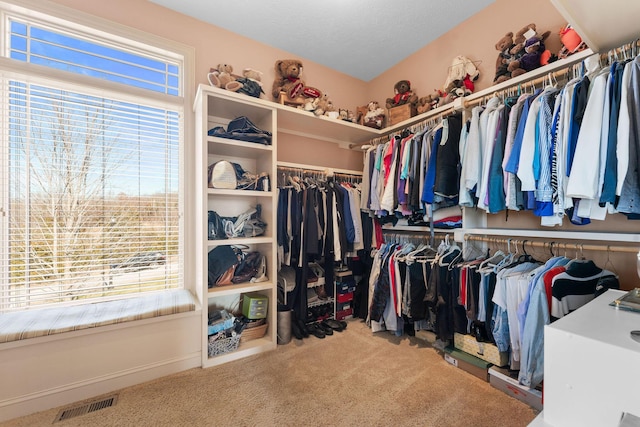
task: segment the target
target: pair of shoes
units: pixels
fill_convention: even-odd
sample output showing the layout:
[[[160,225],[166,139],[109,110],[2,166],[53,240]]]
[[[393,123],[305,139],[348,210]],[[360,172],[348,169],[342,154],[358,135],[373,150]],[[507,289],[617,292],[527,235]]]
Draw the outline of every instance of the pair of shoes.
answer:
[[[323,322],[325,321],[319,321],[315,323],[325,332],[325,335],[333,335],[334,330],[328,325]]]
[[[328,318],[323,321],[323,325],[325,325],[333,330],[340,332],[344,330],[344,328],[342,324],[338,321],[334,319]]]
[[[325,338],[326,334],[322,327],[317,323],[311,323],[307,325],[307,328],[310,334],[312,334],[318,338],[322,339]]]

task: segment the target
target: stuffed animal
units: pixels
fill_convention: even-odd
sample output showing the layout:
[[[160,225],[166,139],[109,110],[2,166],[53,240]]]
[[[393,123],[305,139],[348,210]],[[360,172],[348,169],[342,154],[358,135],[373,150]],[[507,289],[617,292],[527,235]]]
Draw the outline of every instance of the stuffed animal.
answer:
[[[319,98],[322,94],[318,89],[307,86],[301,77],[303,68],[301,61],[294,59],[289,59],[285,60],[278,60],[275,64],[275,76],[272,88],[272,94],[275,99],[279,99],[281,92],[284,92],[290,102],[304,104],[304,98]]]
[[[526,39],[523,46],[523,53],[519,54],[517,59],[514,60],[509,64],[508,69],[511,73],[512,77],[523,74],[526,72],[539,68],[543,62],[547,63],[550,54],[545,47],[544,42],[550,34],[549,30],[538,36],[532,28],[529,32],[525,33]],[[546,56],[546,60],[541,59]]]
[[[559,32],[560,39],[562,46],[557,56],[560,60],[561,59],[565,58],[575,53],[583,50],[587,48],[586,43],[582,41],[581,37],[578,34],[569,24],[562,28]]]
[[[449,93],[454,97],[459,97],[471,94],[475,90],[474,83],[479,77],[479,72],[473,62],[464,56],[461,55],[454,58],[451,65],[448,70],[448,74],[444,86],[444,91]]]
[[[537,28],[535,23],[531,23],[524,26],[514,34],[513,43],[516,45],[521,45],[520,48],[524,46],[526,39],[536,34]]]
[[[455,99],[450,93],[445,92],[441,90],[436,90],[431,94],[432,104],[432,108],[436,108],[450,103]]]
[[[333,116],[330,112],[336,112],[336,109],[332,102],[327,94],[323,94],[320,98],[317,98],[317,104],[314,113],[317,116],[325,115],[326,116]]]
[[[494,83],[500,83],[511,78],[511,72],[508,70],[509,64],[514,60],[512,50],[515,45],[513,39],[513,32],[508,32],[495,44],[495,48],[499,53],[496,62],[496,70],[494,79]]]
[[[359,118],[364,126],[380,129],[383,127],[384,120],[385,116],[385,110],[378,105],[380,104],[376,101],[370,101],[367,105],[363,116]]]
[[[239,93],[243,93],[247,95],[259,98],[264,92],[262,85],[261,79],[263,73],[259,71],[248,68],[243,69],[243,76],[236,79],[236,81],[240,83],[241,87],[237,90]]]
[[[239,90],[242,86],[242,84],[238,82],[236,76],[232,74],[233,72],[233,67],[229,64],[218,64],[216,68],[211,68],[208,77],[209,83],[213,86],[235,92]]]
[[[320,98],[309,98],[305,100],[304,104],[298,106],[298,108],[306,111],[311,112],[315,111],[318,105]]]
[[[433,108],[434,102],[432,95],[426,95],[428,96],[420,97],[419,99],[416,107],[417,111],[418,114],[422,114],[428,111],[429,111]]]
[[[348,110],[346,109],[339,108],[338,111],[338,116],[340,120],[348,121],[349,113],[348,115]]]
[[[418,101],[418,97],[411,89],[411,85],[409,80],[400,80],[395,84],[394,89],[395,96],[392,98],[387,98],[386,103],[387,109],[406,104],[412,104],[414,109]]]

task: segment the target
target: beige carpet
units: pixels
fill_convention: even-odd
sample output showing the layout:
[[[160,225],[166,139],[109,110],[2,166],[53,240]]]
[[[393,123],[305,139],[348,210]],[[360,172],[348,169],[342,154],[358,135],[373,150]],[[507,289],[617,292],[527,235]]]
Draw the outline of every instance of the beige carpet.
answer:
[[[208,369],[194,369],[121,390],[115,406],[66,420],[54,425],[62,427],[83,426],[388,426],[510,426],[526,426],[538,413],[527,405],[492,387],[487,383],[447,363],[437,351],[416,338],[396,337],[387,332],[373,334],[360,320],[351,320],[346,331],[321,339],[312,336],[302,341],[294,340],[274,351]],[[2,427],[51,426],[61,407],[2,423]]]

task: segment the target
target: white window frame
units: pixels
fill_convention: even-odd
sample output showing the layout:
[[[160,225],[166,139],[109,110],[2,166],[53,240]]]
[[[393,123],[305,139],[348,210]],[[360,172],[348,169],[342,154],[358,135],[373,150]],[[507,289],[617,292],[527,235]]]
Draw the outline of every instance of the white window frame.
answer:
[[[83,91],[97,96],[114,97],[124,100],[138,101],[142,97],[152,101],[156,106],[175,109],[180,108],[183,113],[183,129],[179,152],[180,176],[179,192],[181,225],[179,236],[182,268],[183,272],[181,287],[196,294],[193,263],[189,261],[195,259],[192,241],[193,224],[184,220],[192,217],[193,192],[188,184],[193,178],[193,144],[186,143],[193,140],[193,114],[192,107],[193,99],[195,51],[192,47],[90,15],[56,4],[39,0],[0,0],[0,48],[5,55],[8,50],[7,36],[11,30],[7,26],[7,15],[14,17],[21,17],[25,20],[56,28],[71,35],[85,37],[87,29],[94,33],[98,40],[105,39],[129,49],[131,45],[148,52],[150,47],[155,47],[166,56],[166,52],[174,52],[176,60],[181,63],[182,73],[180,80],[178,96],[164,94],[92,77],[76,74],[28,63],[12,60],[4,56],[0,58],[0,69],[5,75],[18,74],[29,74],[40,83],[51,82],[58,86],[72,90],[75,84],[83,85]],[[8,260],[8,217],[4,209],[8,204],[8,200],[0,200],[0,259]],[[0,152],[0,161],[5,162],[8,155],[4,148]],[[0,120],[6,124],[6,112],[0,110]],[[8,283],[8,277],[0,277],[0,282]],[[8,182],[8,176],[2,176],[0,181]],[[6,139],[6,125],[1,128]],[[145,294],[133,294],[126,297],[140,296]],[[73,29],[68,24],[73,23]]]

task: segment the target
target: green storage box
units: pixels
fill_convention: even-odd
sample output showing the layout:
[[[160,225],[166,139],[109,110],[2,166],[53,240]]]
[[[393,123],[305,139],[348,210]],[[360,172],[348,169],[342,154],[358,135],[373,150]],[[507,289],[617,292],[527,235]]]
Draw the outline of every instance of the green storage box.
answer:
[[[268,297],[261,294],[255,293],[250,293],[243,296],[242,312],[245,317],[249,319],[259,319],[266,318],[267,314],[268,302]]]

